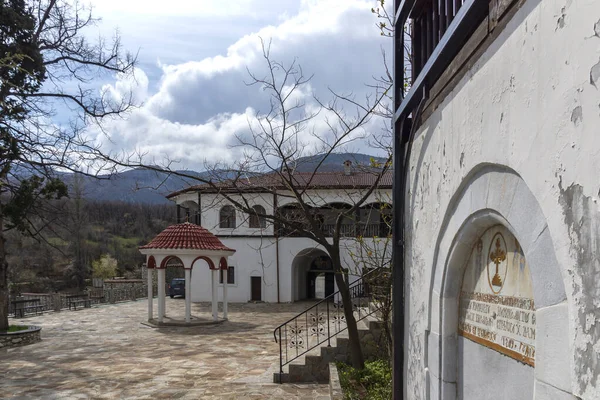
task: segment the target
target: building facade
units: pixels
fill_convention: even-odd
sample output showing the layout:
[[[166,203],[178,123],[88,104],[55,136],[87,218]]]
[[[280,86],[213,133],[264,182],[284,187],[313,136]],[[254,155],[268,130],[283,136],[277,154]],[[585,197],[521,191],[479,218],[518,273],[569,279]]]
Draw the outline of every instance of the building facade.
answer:
[[[395,247],[395,267],[405,278],[394,286],[396,293],[404,292],[403,313],[395,313],[405,328],[396,334],[396,398],[417,399],[600,399],[600,279],[600,180],[600,2],[580,0],[505,0],[443,1],[395,1],[397,26],[407,26],[412,40],[396,29],[396,83],[408,78],[412,87],[407,93],[396,92],[395,134],[397,178],[394,203],[404,225],[404,246]],[[412,51],[410,63],[403,63],[403,46],[408,40]]]
[[[302,220],[295,194],[277,183],[273,184],[268,177],[277,177],[276,173],[265,176],[254,177],[235,187],[227,182],[217,187],[207,184],[195,186],[167,196],[177,204],[179,222],[188,221],[201,225],[216,235],[227,246],[237,251],[229,260],[229,271],[221,273],[219,285],[228,285],[229,302],[265,301],[275,303],[325,297],[337,290],[329,255],[322,246],[281,224],[277,224],[267,215],[280,215],[287,220]],[[377,187],[351,216],[346,217],[340,228],[340,245],[342,264],[354,280],[361,276],[364,265],[357,261],[365,249],[381,249],[381,261],[389,263],[391,249],[389,245],[391,230],[391,174],[385,174]],[[349,209],[363,198],[377,177],[377,173],[349,172],[331,172],[311,174],[299,173],[293,174],[305,202],[309,204],[318,219],[320,229],[331,242],[336,218],[341,211]],[[210,282],[201,268],[194,268],[191,280],[193,288],[192,301],[210,301]],[[236,203],[251,206],[257,214],[242,213]]]

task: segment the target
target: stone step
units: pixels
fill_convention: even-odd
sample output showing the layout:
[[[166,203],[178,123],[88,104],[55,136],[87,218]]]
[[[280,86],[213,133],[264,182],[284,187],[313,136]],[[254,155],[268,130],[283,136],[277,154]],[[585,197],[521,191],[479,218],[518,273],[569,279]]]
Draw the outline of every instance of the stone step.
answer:
[[[348,359],[348,353],[349,341],[347,329],[331,337],[329,341],[325,341],[320,345],[290,362],[284,369],[283,373],[278,372],[273,374],[273,382],[278,383],[321,382],[326,382],[328,378],[329,363],[341,361],[346,362]],[[357,326],[360,338],[372,336],[376,332],[380,332],[382,328],[382,323],[375,314],[367,315],[373,311],[367,306],[366,306],[360,310],[360,316],[364,319],[358,320],[359,316],[359,312],[355,310],[355,318],[357,318]]]

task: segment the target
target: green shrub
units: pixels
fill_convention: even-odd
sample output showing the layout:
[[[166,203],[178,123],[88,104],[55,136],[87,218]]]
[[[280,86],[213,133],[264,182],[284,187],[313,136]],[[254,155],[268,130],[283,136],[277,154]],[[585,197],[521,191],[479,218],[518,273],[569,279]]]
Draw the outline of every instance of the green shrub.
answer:
[[[367,361],[363,370],[356,369],[346,364],[342,363],[337,364],[341,385],[344,392],[344,398],[348,400],[386,400],[392,398],[392,371],[390,366],[386,360]]]
[[[103,254],[99,260],[92,261],[93,276],[98,278],[109,279],[115,277],[117,274],[117,260],[109,254]]]
[[[7,332],[15,332],[28,329],[27,328],[27,326],[11,325],[9,325]]]

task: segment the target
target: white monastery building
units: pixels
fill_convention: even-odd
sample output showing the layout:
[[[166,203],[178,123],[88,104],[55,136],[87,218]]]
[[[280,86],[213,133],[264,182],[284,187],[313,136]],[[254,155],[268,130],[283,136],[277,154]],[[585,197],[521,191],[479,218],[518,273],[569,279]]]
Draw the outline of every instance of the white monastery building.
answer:
[[[217,185],[201,184],[168,195],[178,206],[178,222],[188,221],[202,226],[214,234],[227,247],[236,251],[228,260],[228,271],[220,271],[218,286],[228,285],[228,302],[262,301],[267,302],[291,302],[312,298],[323,298],[337,290],[330,260],[326,252],[312,240],[301,236],[292,229],[279,226],[261,215],[281,215],[293,220],[302,219],[294,193],[285,186],[278,171],[268,174],[224,182]],[[333,235],[335,220],[341,209],[349,209],[364,196],[380,174],[376,172],[356,171],[347,165],[344,172],[290,172],[294,183],[318,220],[320,229],[328,237]],[[350,275],[360,276],[363,266],[356,263],[350,253],[357,253],[357,237],[367,241],[386,242],[391,236],[391,172],[382,175],[376,187],[352,217],[344,220],[341,226],[341,260]],[[191,278],[191,301],[211,301],[211,283],[207,270],[193,268]],[[235,208],[235,201],[252,207],[257,213],[249,215]]]

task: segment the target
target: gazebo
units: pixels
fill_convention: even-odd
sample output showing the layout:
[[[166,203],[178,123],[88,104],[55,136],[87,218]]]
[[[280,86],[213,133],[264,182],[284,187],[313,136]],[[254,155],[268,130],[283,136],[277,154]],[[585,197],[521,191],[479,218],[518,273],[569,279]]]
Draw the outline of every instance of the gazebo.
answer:
[[[147,256],[148,280],[148,317],[149,321],[153,319],[153,271],[158,270],[158,323],[162,323],[165,316],[165,271],[168,266],[183,267],[185,271],[185,320],[187,324],[191,323],[191,279],[192,269],[196,261],[203,260],[208,264],[210,271],[212,295],[212,316],[214,321],[218,321],[218,300],[217,293],[218,271],[223,270],[227,271],[228,257],[234,254],[235,250],[228,248],[213,234],[201,226],[186,222],[167,227],[146,245],[139,247],[140,252]],[[227,285],[223,285],[223,318],[227,320]]]

